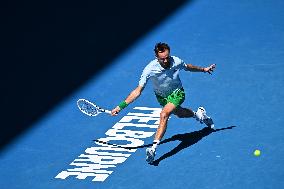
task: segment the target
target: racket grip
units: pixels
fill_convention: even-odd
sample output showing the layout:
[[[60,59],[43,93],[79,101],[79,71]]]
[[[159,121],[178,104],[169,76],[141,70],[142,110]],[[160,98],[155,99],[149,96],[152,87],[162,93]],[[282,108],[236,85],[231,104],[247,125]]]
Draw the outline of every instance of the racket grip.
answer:
[[[107,110],[105,110],[105,113],[111,114],[111,111]]]

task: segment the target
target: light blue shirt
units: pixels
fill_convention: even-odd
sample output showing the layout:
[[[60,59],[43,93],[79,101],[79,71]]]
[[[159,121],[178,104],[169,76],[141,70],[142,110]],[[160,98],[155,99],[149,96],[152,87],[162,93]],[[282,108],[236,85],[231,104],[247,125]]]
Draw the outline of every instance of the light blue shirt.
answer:
[[[160,64],[157,59],[151,61],[144,69],[140,78],[139,82],[139,86],[144,87],[147,83],[149,79],[151,80],[153,84],[154,92],[158,95],[163,97],[167,97],[169,95],[175,90],[183,87],[180,79],[179,77],[179,73],[180,69],[187,70],[186,63],[185,65],[184,61],[177,57],[171,55],[170,60],[170,68],[164,69]]]

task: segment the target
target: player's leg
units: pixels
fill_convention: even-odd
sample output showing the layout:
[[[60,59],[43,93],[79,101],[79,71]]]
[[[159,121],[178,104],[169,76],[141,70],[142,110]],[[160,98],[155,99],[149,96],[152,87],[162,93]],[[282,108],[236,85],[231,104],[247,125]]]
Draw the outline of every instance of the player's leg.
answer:
[[[214,124],[212,118],[209,117],[206,113],[206,112],[205,108],[201,107],[200,106],[196,112],[195,112],[190,109],[181,107],[182,106],[178,106],[172,113],[180,118],[189,118],[193,117],[194,118],[201,123],[205,123],[206,125],[212,129],[214,128]]]
[[[180,118],[190,118],[195,116],[195,112],[188,108],[184,108],[180,106],[178,106],[173,112],[173,114]]]
[[[154,159],[157,146],[158,146],[166,131],[167,127],[167,123],[169,118],[171,114],[174,110],[176,107],[173,103],[169,103],[165,105],[160,114],[160,120],[159,127],[158,127],[155,135],[153,144],[151,148],[147,148],[146,151],[146,160],[148,163],[152,163]]]
[[[167,123],[170,116],[173,111],[175,110],[176,106],[174,104],[170,103],[169,103],[165,105],[160,114],[160,121],[159,126],[156,133],[155,138],[155,140],[161,140],[163,137],[165,133],[167,127]]]
[[[182,87],[178,89],[174,90],[171,94],[166,97],[162,97],[158,95],[156,95],[158,101],[163,108],[160,114],[160,123],[154,138],[153,146],[151,148],[147,148],[146,150],[146,154],[147,156],[146,160],[148,163],[152,163],[154,159],[156,149],[161,140],[166,132],[167,124],[169,117],[173,111],[183,103],[185,99],[185,93]]]

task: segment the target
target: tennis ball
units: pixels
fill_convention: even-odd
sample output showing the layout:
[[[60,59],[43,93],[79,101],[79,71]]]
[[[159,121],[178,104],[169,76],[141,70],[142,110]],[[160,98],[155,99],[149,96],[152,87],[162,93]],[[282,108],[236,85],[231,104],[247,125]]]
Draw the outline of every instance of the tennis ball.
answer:
[[[260,156],[261,152],[260,150],[255,150],[254,153],[255,156]]]

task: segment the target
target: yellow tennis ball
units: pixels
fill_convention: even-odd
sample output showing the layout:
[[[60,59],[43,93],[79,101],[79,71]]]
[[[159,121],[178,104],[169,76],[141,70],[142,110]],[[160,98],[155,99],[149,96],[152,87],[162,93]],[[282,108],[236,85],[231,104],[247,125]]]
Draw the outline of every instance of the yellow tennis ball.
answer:
[[[260,150],[255,150],[254,153],[255,156],[260,156],[261,152]]]

